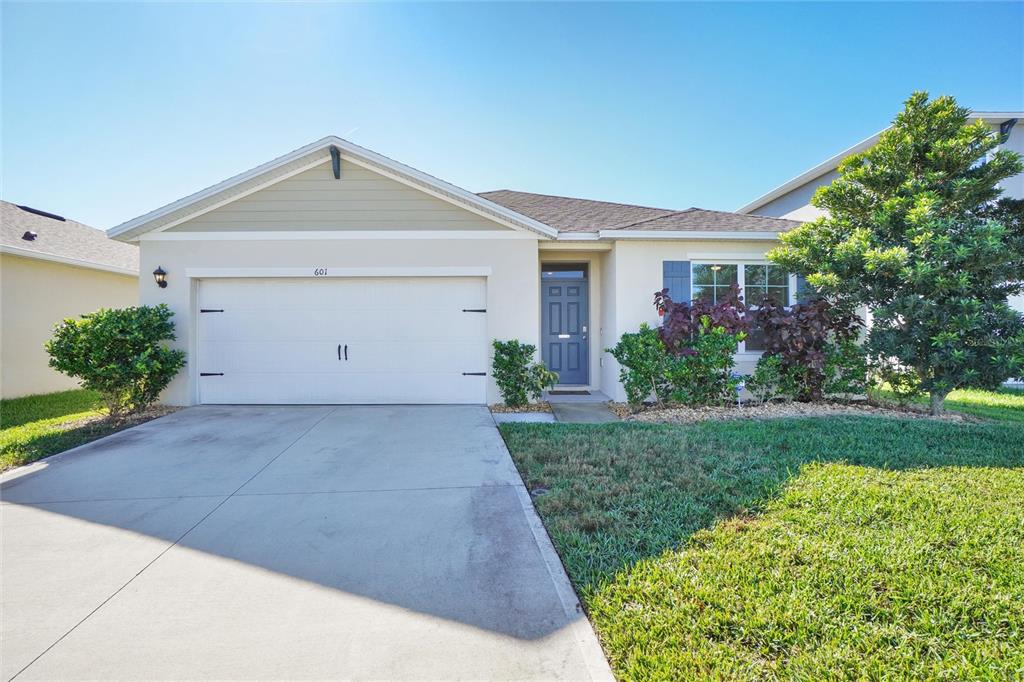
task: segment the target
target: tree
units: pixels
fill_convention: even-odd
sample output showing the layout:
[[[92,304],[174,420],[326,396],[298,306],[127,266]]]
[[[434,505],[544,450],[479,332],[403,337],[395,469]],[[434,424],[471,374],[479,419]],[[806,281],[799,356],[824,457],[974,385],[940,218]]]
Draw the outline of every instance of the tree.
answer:
[[[1024,171],[1021,155],[998,147],[1004,140],[981,120],[969,123],[970,113],[949,96],[929,101],[927,93],[916,92],[873,147],[845,159],[839,166],[839,178],[816,191],[811,204],[828,213],[781,236],[782,245],[767,254],[770,260],[806,277],[809,284],[838,305],[868,305],[874,318],[865,346],[877,364],[914,376],[917,389],[930,393],[932,414],[941,414],[949,391],[966,386],[990,388],[1024,371],[1024,318],[1007,305],[1008,296],[1024,290],[1024,202],[1001,197],[1000,181]]]

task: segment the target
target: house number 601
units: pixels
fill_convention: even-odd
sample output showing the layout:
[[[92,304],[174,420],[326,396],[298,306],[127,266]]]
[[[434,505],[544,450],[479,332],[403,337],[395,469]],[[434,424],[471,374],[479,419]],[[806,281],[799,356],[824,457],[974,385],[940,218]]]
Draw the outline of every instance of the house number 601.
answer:
[[[328,272],[327,268],[315,268],[313,273],[315,277],[320,277],[327,276]]]

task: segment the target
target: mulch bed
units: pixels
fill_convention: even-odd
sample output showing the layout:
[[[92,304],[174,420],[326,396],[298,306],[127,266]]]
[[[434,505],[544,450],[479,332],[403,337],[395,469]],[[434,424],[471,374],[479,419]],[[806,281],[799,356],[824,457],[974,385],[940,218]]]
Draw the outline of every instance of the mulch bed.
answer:
[[[493,404],[489,406],[491,413],[535,413],[539,412],[548,413],[552,412],[550,404],[545,401],[533,403],[523,406],[517,407],[512,407],[501,404]]]
[[[950,413],[937,417],[930,415],[925,408],[918,406],[883,405],[865,402],[827,402],[819,403],[773,402],[757,404],[746,404],[741,407],[732,406],[694,407],[675,406],[665,407],[645,406],[638,410],[624,403],[610,403],[609,407],[624,421],[655,423],[693,423],[711,420],[749,419],[758,420],[793,417],[828,416],[870,416],[937,420],[956,423],[976,422],[981,420],[958,413]]]
[[[158,405],[149,408],[142,412],[128,416],[116,422],[112,422],[107,415],[95,415],[76,420],[72,420],[61,423],[62,430],[69,430],[85,426],[92,426],[105,425],[113,428],[112,433],[170,414],[181,409],[180,407]]]

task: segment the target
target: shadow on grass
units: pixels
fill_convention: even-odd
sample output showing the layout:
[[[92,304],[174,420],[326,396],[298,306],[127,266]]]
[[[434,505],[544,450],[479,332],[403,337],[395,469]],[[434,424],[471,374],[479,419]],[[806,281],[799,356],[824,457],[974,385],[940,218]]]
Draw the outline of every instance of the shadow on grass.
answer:
[[[585,594],[642,559],[684,546],[693,533],[728,517],[755,513],[809,462],[837,462],[893,470],[939,467],[1024,467],[1024,429],[1014,424],[952,424],[926,420],[907,420],[866,417],[835,417],[757,421],[708,422],[690,425],[611,424],[607,425],[505,424],[500,429],[529,489],[547,489],[534,501],[577,587]]]

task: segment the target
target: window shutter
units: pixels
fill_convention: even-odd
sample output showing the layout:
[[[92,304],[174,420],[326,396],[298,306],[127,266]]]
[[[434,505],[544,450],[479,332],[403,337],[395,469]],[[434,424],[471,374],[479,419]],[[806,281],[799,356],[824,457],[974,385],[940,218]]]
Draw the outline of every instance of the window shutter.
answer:
[[[807,283],[806,278],[800,275],[796,275],[796,288],[795,297],[797,303],[804,303],[815,297],[815,290]]]
[[[663,261],[663,288],[669,289],[669,295],[675,303],[690,303],[691,273],[690,261]]]

